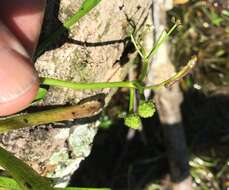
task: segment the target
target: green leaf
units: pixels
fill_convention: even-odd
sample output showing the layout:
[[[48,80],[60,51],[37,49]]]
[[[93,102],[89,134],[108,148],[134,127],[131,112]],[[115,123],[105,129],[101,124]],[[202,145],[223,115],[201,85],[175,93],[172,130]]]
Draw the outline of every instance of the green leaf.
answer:
[[[6,177],[2,177],[0,176],[0,190],[2,190],[1,188],[3,188],[5,190],[22,190],[15,180],[11,178]],[[72,187],[68,187],[66,188],[53,188],[56,190],[112,190],[109,188],[88,188]]]
[[[15,180],[11,179],[12,178],[4,177],[0,176],[0,189],[2,188],[6,188],[8,190],[21,190],[21,189]]]
[[[80,119],[88,117],[91,117],[95,115],[100,111],[103,106],[103,101],[99,100],[92,100],[90,101],[84,102],[80,104],[71,106],[64,106],[44,111],[37,112],[24,114],[25,115],[18,115],[6,118],[7,119],[0,119],[0,134],[11,130],[29,127],[34,127],[32,126],[38,125],[45,124],[53,122],[63,121],[71,119]]]
[[[47,93],[47,89],[43,88],[39,88],[37,95],[34,100],[35,101],[43,99]]]
[[[84,16],[99,3],[102,0],[85,0],[78,11],[72,16],[69,18],[64,22],[64,26],[67,28],[69,28],[73,25],[81,18]]]
[[[14,155],[0,147],[0,166],[1,166],[14,178],[21,190],[42,190],[40,189],[49,190],[53,190],[53,188],[50,181],[47,179],[43,177],[39,176],[39,174],[26,164],[22,161],[14,156]],[[5,179],[5,182],[10,182],[9,180],[7,181]]]

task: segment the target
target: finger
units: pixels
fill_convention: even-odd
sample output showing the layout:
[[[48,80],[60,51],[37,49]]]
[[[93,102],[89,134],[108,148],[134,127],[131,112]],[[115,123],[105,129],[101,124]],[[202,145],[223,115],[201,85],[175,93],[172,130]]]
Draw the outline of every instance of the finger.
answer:
[[[38,40],[42,22],[45,3],[45,0],[13,0],[11,1],[1,0],[0,13],[1,22],[0,23],[0,116],[16,113],[26,107],[35,97],[39,86],[38,77],[32,65],[30,58],[36,46]]]
[[[26,107],[33,100],[36,95],[38,88],[39,84],[37,75],[34,69],[31,61],[26,51],[13,34],[8,30],[4,24],[0,22],[0,116],[10,115],[19,111]]]
[[[0,48],[0,116],[10,115],[19,111],[26,107],[35,97],[38,89],[39,84],[38,81],[37,76],[31,64],[29,64],[31,61],[14,50],[6,48]]]
[[[44,0],[11,0],[9,3],[9,0],[1,0],[0,13],[0,18],[9,29],[19,40],[25,48],[30,55],[33,53],[37,43],[39,36],[42,23],[45,5],[46,1]]]

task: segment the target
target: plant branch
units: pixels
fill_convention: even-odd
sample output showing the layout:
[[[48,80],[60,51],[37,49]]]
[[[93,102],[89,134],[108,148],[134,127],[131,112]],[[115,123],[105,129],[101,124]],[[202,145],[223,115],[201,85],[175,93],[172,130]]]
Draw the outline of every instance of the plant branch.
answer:
[[[145,89],[157,90],[160,88],[165,87],[167,88],[171,86],[176,82],[180,80],[188,74],[189,74],[196,64],[197,60],[197,56],[193,56],[186,66],[184,67],[178,72],[174,75],[168,79],[158,84],[157,84],[150,86],[144,86],[144,85],[141,81],[135,80],[135,81],[105,82],[85,83],[80,83],[55,79],[45,78],[41,78],[41,84],[46,85],[54,86],[71,88],[77,90],[82,90],[89,89],[93,90],[94,89],[115,88],[119,88],[123,87],[124,88],[137,89],[141,92]]]
[[[152,57],[157,51],[160,46],[166,41],[171,34],[176,28],[180,23],[180,21],[177,21],[173,26],[168,32],[164,31],[163,31],[159,37],[148,55],[145,54],[144,48],[142,48],[141,44],[138,43],[134,38],[132,34],[131,35],[131,40],[135,47],[135,48],[140,56],[141,56],[143,63],[143,65],[140,73],[139,80],[140,81],[142,82],[144,79],[146,77],[149,65],[149,63]],[[139,47],[140,45],[140,49]]]
[[[176,28],[179,24],[180,26],[180,21],[178,20],[168,32],[164,31],[163,31],[159,37],[159,38],[156,42],[150,53],[148,54],[146,58],[149,60],[157,51],[160,46],[166,41],[171,34]]]
[[[174,75],[168,79],[158,84],[150,86],[146,86],[145,89],[157,90],[162,87],[164,87],[168,88],[172,86],[172,85],[180,80],[191,72],[195,66],[197,62],[197,57],[195,56],[193,56],[186,65],[185,67],[184,67],[178,72]]]
[[[46,85],[56,86],[69,88],[77,90],[96,89],[113,88],[118,88],[122,87],[131,88],[136,88],[133,82],[123,81],[125,82],[103,82],[85,83],[78,83],[69,81],[65,81],[56,79],[45,78],[41,78],[41,84]]]
[[[135,89],[131,88],[130,90],[129,103],[129,112],[133,112],[134,106],[135,93]]]
[[[139,78],[140,82],[141,80],[142,82],[147,74],[148,69],[149,65],[149,60],[146,58],[144,58],[143,61],[143,65]]]
[[[146,58],[145,57],[144,53],[143,53],[139,47],[139,45],[135,40],[132,34],[131,35],[130,34],[131,40],[135,48],[142,59]]]

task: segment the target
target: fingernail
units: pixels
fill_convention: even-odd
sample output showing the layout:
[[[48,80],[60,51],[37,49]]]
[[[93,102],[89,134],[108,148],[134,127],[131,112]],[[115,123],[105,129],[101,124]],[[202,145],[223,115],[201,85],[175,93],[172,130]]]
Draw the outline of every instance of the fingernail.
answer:
[[[25,107],[32,101],[36,94],[38,87],[38,78],[36,73],[32,66],[31,61],[27,58],[26,58],[15,51],[10,49],[1,48],[0,51],[0,116],[12,114],[17,112],[21,110]]]

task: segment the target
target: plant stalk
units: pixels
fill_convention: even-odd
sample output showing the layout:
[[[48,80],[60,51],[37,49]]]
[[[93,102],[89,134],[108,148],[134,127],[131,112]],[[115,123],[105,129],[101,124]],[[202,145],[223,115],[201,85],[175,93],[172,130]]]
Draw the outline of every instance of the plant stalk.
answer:
[[[96,89],[113,88],[118,88],[122,87],[131,88],[136,88],[133,82],[129,81],[119,82],[103,82],[85,83],[78,83],[69,81],[65,81],[56,79],[45,78],[41,78],[41,83],[44,85],[56,86],[70,88],[76,90]]]

